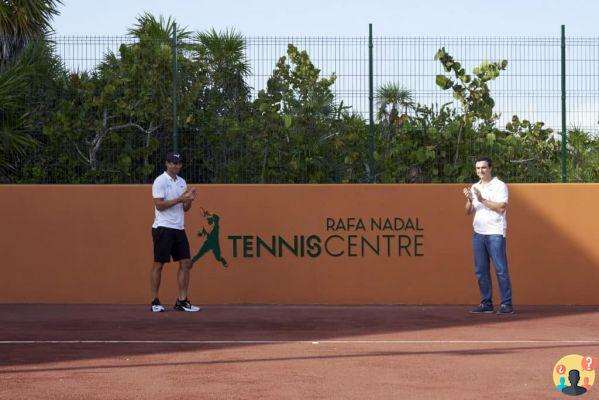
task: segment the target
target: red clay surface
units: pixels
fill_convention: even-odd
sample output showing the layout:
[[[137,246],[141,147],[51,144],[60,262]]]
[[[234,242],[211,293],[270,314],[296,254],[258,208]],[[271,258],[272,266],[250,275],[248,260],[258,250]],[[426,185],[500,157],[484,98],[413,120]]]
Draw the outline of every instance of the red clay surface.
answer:
[[[552,373],[554,364],[566,354],[599,355],[599,307],[519,307],[513,316],[469,315],[466,306],[207,306],[198,313],[167,312],[153,315],[145,305],[5,305],[0,305],[0,399],[481,399],[562,399],[567,397],[553,388]],[[596,398],[597,384],[584,398]],[[55,343],[27,343],[23,341],[59,341]],[[161,341],[157,343],[134,343],[130,341]],[[170,343],[166,341],[188,341],[183,343]]]

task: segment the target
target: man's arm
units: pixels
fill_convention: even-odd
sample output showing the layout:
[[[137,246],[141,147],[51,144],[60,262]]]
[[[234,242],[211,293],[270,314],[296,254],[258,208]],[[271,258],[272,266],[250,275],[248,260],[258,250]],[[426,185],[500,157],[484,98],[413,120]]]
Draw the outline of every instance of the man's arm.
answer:
[[[465,205],[466,214],[469,215],[474,211],[474,207],[471,201],[469,200],[468,199]]]
[[[191,191],[187,191],[180,196],[174,199],[169,200],[165,200],[162,198],[154,198],[154,203],[158,211],[162,211],[174,206],[175,204],[183,203],[185,209],[185,203],[189,203],[188,209],[191,208],[191,203],[195,197],[195,191]]]
[[[174,199],[169,200],[165,200],[162,198],[153,198],[155,206],[158,211],[163,211],[174,206],[175,205],[180,203],[184,203],[186,201],[183,199],[183,195],[179,197]]]
[[[505,211],[507,207],[507,203],[503,202],[495,202],[487,199],[478,200],[488,208],[496,212],[501,214]]]
[[[474,211],[474,207],[472,203],[472,195],[470,189],[471,188],[465,188],[464,187],[463,192],[466,198],[465,210],[467,215],[469,215]]]
[[[502,213],[506,210],[507,206],[507,202],[497,202],[486,199],[483,198],[481,193],[480,192],[480,191],[475,188],[474,191],[475,195],[477,196],[477,200],[482,204],[493,211],[494,211],[501,214]]]

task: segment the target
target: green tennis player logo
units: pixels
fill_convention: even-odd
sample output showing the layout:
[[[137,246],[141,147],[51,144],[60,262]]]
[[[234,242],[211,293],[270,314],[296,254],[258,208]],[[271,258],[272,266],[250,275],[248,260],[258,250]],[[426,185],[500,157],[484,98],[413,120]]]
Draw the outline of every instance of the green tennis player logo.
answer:
[[[227,261],[221,256],[221,251],[219,239],[220,225],[220,217],[216,214],[212,213],[211,212],[200,207],[202,215],[204,218],[204,224],[198,234],[199,237],[207,237],[197,254],[192,259],[192,265],[196,262],[205,254],[210,251],[212,251],[215,258],[218,261],[226,268],[228,265]]]
[[[553,382],[557,390],[562,393],[571,396],[577,396],[585,394],[591,390],[595,380],[595,371],[597,359],[588,355],[584,356],[575,354],[571,354],[561,358],[554,366],[553,375]]]

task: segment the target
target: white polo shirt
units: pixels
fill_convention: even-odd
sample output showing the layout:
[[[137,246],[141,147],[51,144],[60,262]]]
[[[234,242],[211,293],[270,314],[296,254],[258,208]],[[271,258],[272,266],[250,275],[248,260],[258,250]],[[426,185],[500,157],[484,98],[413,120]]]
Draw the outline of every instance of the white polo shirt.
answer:
[[[478,201],[473,189],[478,188],[483,198],[495,202],[499,202],[508,203],[508,190],[507,185],[495,176],[488,184],[484,185],[479,182],[472,186],[473,205],[475,210],[473,223],[474,231],[479,234],[492,235],[494,234],[506,236],[507,222],[506,215],[506,211],[499,213],[490,209]]]
[[[158,176],[155,180],[152,187],[152,192],[153,198],[161,198],[165,200],[171,200],[180,196],[185,192],[187,188],[185,180],[178,176],[174,179],[165,171],[162,175]],[[160,211],[155,208],[155,220],[152,226],[153,228],[164,227],[182,230],[184,229],[184,214],[183,203],[179,203],[167,209]]]

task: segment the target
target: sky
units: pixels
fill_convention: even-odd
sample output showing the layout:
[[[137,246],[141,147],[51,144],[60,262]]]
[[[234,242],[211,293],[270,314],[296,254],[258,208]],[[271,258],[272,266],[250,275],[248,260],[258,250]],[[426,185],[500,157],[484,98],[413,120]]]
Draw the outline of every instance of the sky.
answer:
[[[368,23],[373,23],[374,36],[543,36],[559,36],[561,23],[565,25],[567,36],[599,37],[597,18],[599,14],[599,0],[422,0],[416,1],[394,0],[308,0],[292,1],[270,0],[221,1],[185,0],[63,0],[63,5],[59,6],[60,16],[55,18],[53,25],[56,35],[124,35],[135,22],[137,16],[145,12],[174,17],[178,23],[193,31],[202,31],[212,28],[219,30],[233,28],[246,36],[368,36]]]

